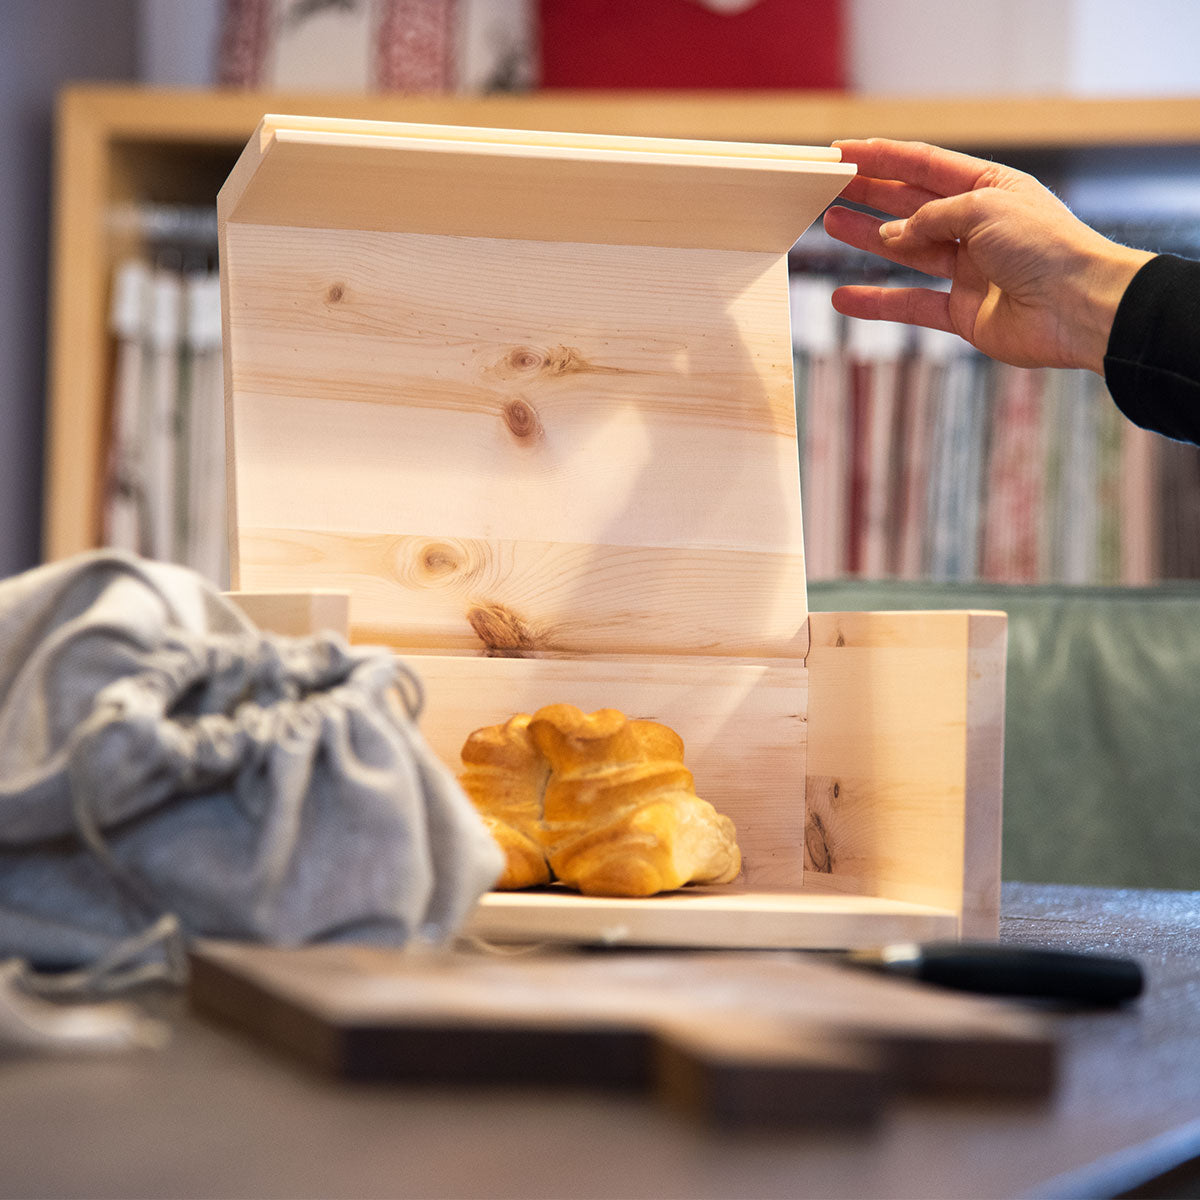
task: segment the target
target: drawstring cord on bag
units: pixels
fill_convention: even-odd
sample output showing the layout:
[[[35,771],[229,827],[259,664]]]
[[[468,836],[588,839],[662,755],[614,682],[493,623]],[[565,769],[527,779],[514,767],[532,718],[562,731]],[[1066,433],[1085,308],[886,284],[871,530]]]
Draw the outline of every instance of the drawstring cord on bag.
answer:
[[[57,972],[37,970],[21,959],[0,961],[0,1057],[7,1053],[41,1051],[98,1051],[161,1046],[168,1040],[168,1027],[128,1004],[93,1001],[95,997],[109,996],[151,983],[183,984],[187,977],[186,943],[178,918],[169,911],[152,920],[143,930],[119,940],[93,962],[76,970]],[[72,805],[79,835],[128,900],[142,915],[154,905],[145,887],[120,866],[112,854],[86,801],[75,795]]]
[[[84,998],[117,994],[151,983],[183,984],[187,977],[186,942],[175,914],[166,913],[140,932],[121,939],[93,962],[82,968],[61,972],[38,971],[24,964],[14,978],[26,991],[48,998]],[[147,958],[148,954],[160,946],[163,958]]]
[[[149,983],[185,984],[188,972],[186,942],[180,921],[174,913],[164,911],[146,885],[121,865],[112,853],[94,813],[90,799],[77,788],[71,794],[72,811],[77,831],[83,843],[104,869],[138,920],[150,922],[141,931],[123,938],[92,963],[80,969],[62,974],[29,971],[27,978],[31,989],[43,995],[83,997],[100,994],[111,994]],[[149,956],[157,948],[161,948],[162,957]]]
[[[396,688],[411,721],[416,722],[424,708],[425,700],[424,686],[415,672],[397,657],[394,664],[397,683]]]
[[[0,962],[0,1061],[9,1054],[54,1051],[102,1051],[161,1047],[168,1040],[168,1028],[164,1022],[148,1017],[129,1004],[114,1002],[61,1004],[37,994],[42,981],[53,977],[32,970],[24,963],[16,959]]]

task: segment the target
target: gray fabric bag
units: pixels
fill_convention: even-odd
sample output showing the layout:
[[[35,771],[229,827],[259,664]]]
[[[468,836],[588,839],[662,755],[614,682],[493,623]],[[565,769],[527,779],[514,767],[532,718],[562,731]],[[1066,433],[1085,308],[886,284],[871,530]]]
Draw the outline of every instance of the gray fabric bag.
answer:
[[[348,647],[339,637],[285,638],[259,633],[234,606],[191,571],[101,550],[0,582],[0,954],[55,968],[91,963],[146,929],[160,914],[173,913],[183,933],[293,945],[328,938],[401,944],[414,937],[437,942],[451,936],[502,869],[502,856],[449,771],[434,757],[414,723],[420,685],[389,651]]]

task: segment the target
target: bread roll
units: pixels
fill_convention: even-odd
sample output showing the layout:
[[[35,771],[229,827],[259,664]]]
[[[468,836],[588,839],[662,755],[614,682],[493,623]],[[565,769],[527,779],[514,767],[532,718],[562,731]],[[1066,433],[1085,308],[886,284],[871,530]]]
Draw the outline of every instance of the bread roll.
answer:
[[[471,734],[461,752],[464,768],[459,780],[506,856],[506,866],[495,887],[507,890],[551,883],[551,875],[544,848],[541,826],[543,797],[551,768],[529,736],[530,715],[518,714],[502,725],[480,729]]]
[[[507,855],[507,867],[497,887],[511,889],[557,880],[588,895],[645,896],[695,883],[723,883],[734,879],[741,867],[733,823],[695,795],[692,775],[683,764],[683,742],[674,731],[655,721],[629,720],[616,709],[602,709],[587,716],[572,705],[556,704],[473,733],[463,748],[463,785]]]

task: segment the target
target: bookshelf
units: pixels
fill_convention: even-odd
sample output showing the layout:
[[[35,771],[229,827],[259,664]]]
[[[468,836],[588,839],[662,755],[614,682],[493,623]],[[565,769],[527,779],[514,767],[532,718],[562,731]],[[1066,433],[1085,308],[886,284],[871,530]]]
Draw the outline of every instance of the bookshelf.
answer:
[[[95,546],[99,538],[101,476],[111,359],[106,322],[111,269],[129,243],[107,220],[113,207],[124,202],[210,203],[249,135],[266,112],[520,128],[818,144],[842,137],[873,135],[926,140],[954,147],[1011,156],[1092,148],[1200,147],[1200,102],[1194,99],[932,98],[913,99],[818,93],[539,93],[504,96],[366,96],[168,91],[80,84],[62,92],[56,141],[43,538],[43,556],[51,560]]]

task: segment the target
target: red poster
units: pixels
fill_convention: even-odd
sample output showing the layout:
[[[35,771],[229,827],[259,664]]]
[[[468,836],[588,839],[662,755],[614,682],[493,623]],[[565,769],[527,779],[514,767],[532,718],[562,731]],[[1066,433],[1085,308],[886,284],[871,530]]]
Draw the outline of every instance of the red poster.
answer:
[[[840,89],[845,81],[841,0],[752,0],[748,3],[719,3],[715,0],[540,0],[541,86],[549,88],[778,88]]]

